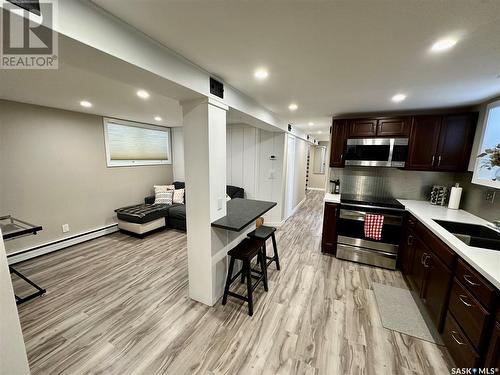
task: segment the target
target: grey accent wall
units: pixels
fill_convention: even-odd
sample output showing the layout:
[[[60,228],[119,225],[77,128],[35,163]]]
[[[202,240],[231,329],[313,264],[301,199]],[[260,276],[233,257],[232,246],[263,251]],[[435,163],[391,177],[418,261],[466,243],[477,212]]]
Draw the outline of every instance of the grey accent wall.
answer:
[[[433,185],[437,184],[451,186],[455,185],[455,173],[431,172],[407,171],[389,168],[374,168],[351,167],[347,168],[330,168],[330,179],[339,178],[341,183],[341,192],[349,194],[358,194],[421,200],[425,200],[430,198],[430,190]]]
[[[0,100],[0,215],[9,214],[43,226],[43,230],[40,234],[6,242],[7,253],[55,241],[81,233],[105,227],[116,222],[115,208],[140,203],[146,195],[151,194],[153,185],[172,182],[172,165],[152,166],[120,167],[108,168],[106,162],[102,117],[98,116]],[[61,224],[70,224],[70,232],[62,233]]]
[[[463,189],[461,204],[461,208],[471,213],[489,221],[500,220],[500,190],[471,183],[472,173],[466,173],[458,175],[458,182],[462,185]],[[493,203],[486,201],[486,191],[495,191],[496,195]]]

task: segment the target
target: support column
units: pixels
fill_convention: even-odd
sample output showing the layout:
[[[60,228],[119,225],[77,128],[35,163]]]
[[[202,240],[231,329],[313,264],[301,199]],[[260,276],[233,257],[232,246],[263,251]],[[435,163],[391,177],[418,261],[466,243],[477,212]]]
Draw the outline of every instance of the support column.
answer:
[[[211,98],[183,103],[184,129],[184,148],[186,195],[188,268],[189,276],[189,296],[196,301],[212,306],[221,295],[226,271],[226,257],[227,235],[226,231],[214,230],[211,226],[212,222],[226,215],[226,118],[227,106]]]

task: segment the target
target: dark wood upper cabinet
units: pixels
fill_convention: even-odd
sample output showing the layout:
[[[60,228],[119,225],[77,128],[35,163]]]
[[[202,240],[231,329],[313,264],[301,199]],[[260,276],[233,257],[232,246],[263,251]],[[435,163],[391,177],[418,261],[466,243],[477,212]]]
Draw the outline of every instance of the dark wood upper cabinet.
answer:
[[[331,254],[336,255],[337,239],[337,220],[339,209],[337,204],[326,202],[324,209],[323,227],[322,236],[322,252]]]
[[[335,119],[333,123],[333,130],[330,167],[344,167],[343,159],[346,139],[351,138],[396,137],[409,137],[408,154],[405,169],[427,171],[442,171],[459,172],[466,171],[474,138],[478,114],[474,113],[456,113],[450,114],[420,115],[410,115],[395,117],[378,117],[351,119],[345,120]]]
[[[349,137],[375,137],[377,134],[377,119],[354,119],[350,121],[350,126]]]
[[[441,125],[438,148],[437,146],[435,169],[443,171],[466,171],[468,164],[476,127],[477,119],[477,114],[461,114],[459,115],[452,115],[444,116]]]
[[[378,120],[377,131],[377,136],[384,137],[408,137],[410,131],[411,119],[410,117],[401,117],[397,118],[383,118]]]
[[[415,116],[412,123],[409,146],[408,156],[407,169],[422,170],[432,170],[434,167],[436,159],[436,152],[438,144],[442,117],[440,116],[433,116]]]
[[[344,167],[344,158],[345,142],[347,137],[348,129],[348,125],[347,120],[334,120],[332,126],[332,134],[330,154],[330,167]]]

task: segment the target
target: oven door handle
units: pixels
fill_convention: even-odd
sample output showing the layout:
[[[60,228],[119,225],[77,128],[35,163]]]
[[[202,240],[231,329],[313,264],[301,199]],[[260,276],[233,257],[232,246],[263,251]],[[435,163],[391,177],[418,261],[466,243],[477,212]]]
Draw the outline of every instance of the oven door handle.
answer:
[[[365,219],[366,214],[369,214],[369,212],[359,211],[344,209],[340,208],[340,218],[347,219],[351,219],[360,221],[364,221]],[[396,219],[397,222],[401,221],[402,224],[402,216],[395,215],[381,214],[380,215],[384,216],[385,219]],[[372,213],[375,214],[379,214],[377,213]]]
[[[398,208],[388,207],[378,206],[368,205],[349,203],[343,203],[341,202],[342,205],[351,207],[362,208],[377,209],[391,211],[395,211],[401,213],[401,216],[405,211],[405,209],[403,208]]]

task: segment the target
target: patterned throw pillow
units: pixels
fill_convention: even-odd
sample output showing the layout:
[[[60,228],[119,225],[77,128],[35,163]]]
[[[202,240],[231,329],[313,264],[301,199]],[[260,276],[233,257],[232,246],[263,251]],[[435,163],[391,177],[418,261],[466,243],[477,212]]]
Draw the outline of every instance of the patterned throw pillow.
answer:
[[[174,189],[173,199],[173,203],[184,204],[184,189],[176,189],[175,191]]]
[[[173,195],[173,191],[175,191],[169,187],[174,185],[155,185],[154,187],[155,195],[155,199],[154,204],[165,204],[172,205]]]

